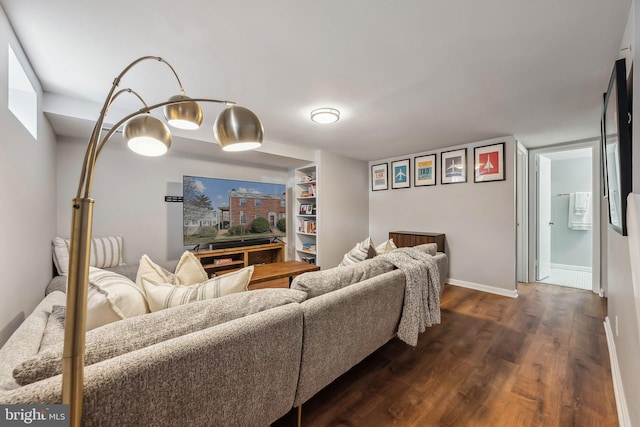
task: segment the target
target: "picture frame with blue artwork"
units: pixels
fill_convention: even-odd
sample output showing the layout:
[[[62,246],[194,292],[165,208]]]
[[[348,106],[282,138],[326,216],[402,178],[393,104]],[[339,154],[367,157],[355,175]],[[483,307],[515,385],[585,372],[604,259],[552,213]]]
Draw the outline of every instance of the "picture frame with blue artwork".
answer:
[[[442,152],[441,155],[441,184],[466,183],[467,181],[467,169],[466,148]]]
[[[432,154],[428,155],[420,156],[414,158],[414,187],[425,186],[431,186],[436,185],[437,167],[437,158],[436,154]]]
[[[411,185],[410,164],[410,159],[403,159],[391,163],[392,181],[392,189],[410,188]]]

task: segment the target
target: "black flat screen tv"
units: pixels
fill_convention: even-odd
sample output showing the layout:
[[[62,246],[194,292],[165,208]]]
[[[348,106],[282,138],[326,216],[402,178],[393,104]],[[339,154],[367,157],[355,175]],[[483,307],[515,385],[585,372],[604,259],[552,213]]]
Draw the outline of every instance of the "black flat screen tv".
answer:
[[[214,249],[245,245],[271,242],[276,240],[285,241],[286,235],[286,186],[282,184],[273,184],[260,182],[191,176],[183,176],[183,242],[184,246],[197,245],[202,249],[210,248]]]
[[[609,222],[614,231],[627,236],[626,218],[627,196],[631,192],[632,182],[632,150],[630,116],[630,102],[627,84],[627,79],[625,59],[616,61],[611,75],[607,91],[604,97],[604,103],[602,113],[602,156],[605,175],[606,196],[608,200],[609,214]]]

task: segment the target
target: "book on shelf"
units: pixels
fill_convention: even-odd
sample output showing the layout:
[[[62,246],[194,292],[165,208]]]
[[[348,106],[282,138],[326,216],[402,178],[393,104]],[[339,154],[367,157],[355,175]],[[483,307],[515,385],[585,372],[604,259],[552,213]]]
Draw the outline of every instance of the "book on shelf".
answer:
[[[215,264],[213,265],[222,265],[229,264],[233,262],[233,259],[231,258],[222,258],[218,259],[215,259],[213,263]]]
[[[316,222],[314,221],[303,220],[300,224],[299,230],[301,233],[312,234],[316,234]]]
[[[315,252],[316,250],[316,244],[314,243],[305,243],[302,245],[302,249],[307,252]]]

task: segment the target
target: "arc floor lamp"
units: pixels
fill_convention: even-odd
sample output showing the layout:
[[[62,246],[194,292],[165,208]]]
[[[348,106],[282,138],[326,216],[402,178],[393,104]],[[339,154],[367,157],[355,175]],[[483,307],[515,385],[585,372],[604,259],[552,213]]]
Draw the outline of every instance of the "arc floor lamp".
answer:
[[[165,154],[171,145],[171,134],[165,122],[151,115],[150,111],[163,107],[165,117],[170,126],[186,129],[197,129],[202,122],[202,111],[197,102],[221,103],[227,106],[216,119],[213,130],[218,144],[226,151],[239,151],[257,148],[261,145],[263,137],[263,127],[256,115],[246,108],[236,106],[234,102],[202,98],[190,98],[186,96],[181,82],[173,67],[161,57],[146,56],[137,59],[127,66],[115,79],[90,137],[83,164],[76,197],[72,203],[72,217],[67,302],[63,357],[62,396],[63,404],[69,404],[70,426],[81,426],[83,396],[85,335],[91,236],[94,200],[90,198],[94,170],[99,154],[106,143],[120,127],[130,149],[142,155],[155,156]],[[123,77],[132,67],[145,60],[153,60],[166,64],[174,74],[181,92],[167,101],[149,106],[138,93],[129,88],[117,90]],[[131,93],[141,101],[144,107],[120,120],[102,136],[104,119],[110,107],[117,97],[124,93]]]

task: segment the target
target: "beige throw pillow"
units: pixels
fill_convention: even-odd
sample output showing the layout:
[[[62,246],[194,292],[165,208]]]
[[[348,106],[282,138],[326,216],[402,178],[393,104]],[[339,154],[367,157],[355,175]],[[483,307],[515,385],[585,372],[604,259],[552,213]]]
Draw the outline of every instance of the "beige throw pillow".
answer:
[[[365,260],[375,257],[376,253],[375,246],[372,241],[373,240],[369,237],[363,241],[359,243],[347,253],[344,256],[342,262],[338,265],[342,267],[352,265]]]
[[[136,278],[136,284],[143,290],[143,280],[155,284],[168,284],[186,286],[193,284],[202,283],[208,279],[208,274],[200,262],[192,252],[185,251],[182,255],[179,261],[174,274],[172,274],[151,260],[146,254],[141,257]]]
[[[149,312],[145,296],[142,289],[138,287],[135,283],[126,277],[119,274],[90,266],[89,277],[89,290],[88,295],[86,329],[90,330],[103,325],[123,319],[145,314]]]
[[[147,296],[150,310],[153,312],[180,305],[203,300],[215,298],[240,292],[246,291],[254,269],[253,265],[237,271],[221,275],[197,284],[193,284],[189,286],[178,286],[168,283],[155,283],[142,277],[143,286]]]
[[[142,289],[144,289],[142,281],[143,279],[155,283],[174,283],[173,275],[157,264],[152,261],[145,253],[140,260],[136,278],[136,284]]]
[[[185,251],[181,257],[175,271],[174,280],[173,282],[175,285],[186,286],[203,282],[209,279],[208,275],[201,263],[191,251]]]
[[[397,246],[394,244],[393,239],[388,239],[388,240],[375,247],[375,248],[377,255],[382,255],[386,254],[390,252],[394,249],[397,249]]]

